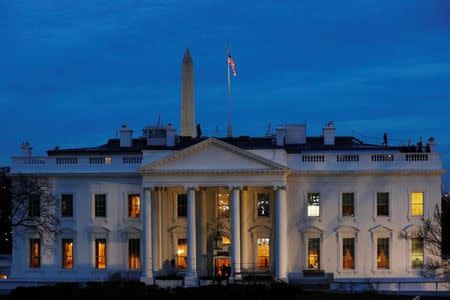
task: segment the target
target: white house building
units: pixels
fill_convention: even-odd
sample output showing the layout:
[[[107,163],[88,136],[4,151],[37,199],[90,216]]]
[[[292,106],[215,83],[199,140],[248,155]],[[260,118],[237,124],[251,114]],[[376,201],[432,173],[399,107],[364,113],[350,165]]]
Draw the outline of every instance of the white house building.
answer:
[[[305,124],[289,124],[276,129],[276,134],[259,137],[197,137],[194,132],[193,73],[192,60],[188,51],[183,60],[182,107],[180,136],[171,125],[145,127],[141,136],[133,138],[131,130],[125,126],[119,129],[120,138],[111,139],[104,145],[89,148],[49,150],[45,157],[32,156],[30,145],[23,145],[24,155],[12,158],[11,174],[35,174],[49,176],[58,201],[55,211],[60,221],[54,244],[45,252],[41,240],[34,232],[15,231],[10,279],[20,281],[79,281],[106,280],[118,272],[133,274],[148,283],[153,283],[155,276],[165,274],[175,266],[178,274],[184,276],[185,286],[196,286],[202,276],[227,275],[236,280],[249,273],[268,273],[283,281],[296,282],[313,278],[329,278],[337,288],[371,282],[387,289],[425,289],[434,287],[420,272],[427,257],[421,240],[404,240],[399,235],[416,229],[424,219],[432,216],[435,206],[440,204],[440,191],[443,168],[433,140],[429,139],[429,147],[423,148],[371,145],[349,136],[336,136],[334,124],[330,122],[323,130],[321,135],[308,136]]]

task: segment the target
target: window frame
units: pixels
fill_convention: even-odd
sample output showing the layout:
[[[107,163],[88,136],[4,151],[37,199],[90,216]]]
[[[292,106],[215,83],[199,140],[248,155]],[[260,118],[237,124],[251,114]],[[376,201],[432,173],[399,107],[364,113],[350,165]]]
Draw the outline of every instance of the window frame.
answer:
[[[271,218],[272,210],[273,197],[273,193],[268,192],[264,191],[259,191],[255,192],[255,216],[256,218],[265,219],[269,219]],[[267,194],[268,196],[268,204],[267,202],[268,208],[268,214],[266,215],[260,215],[259,212],[259,195],[263,195],[261,194]]]
[[[308,257],[309,251],[308,247],[309,243],[309,239],[315,238],[319,238],[320,242],[319,244],[320,248],[319,271],[323,271],[326,270],[326,260],[324,256],[325,252],[324,251],[324,231],[317,227],[313,226],[306,229],[302,231],[302,240],[303,244],[302,251],[303,249],[302,262],[302,270],[304,271],[317,270],[308,268]]]
[[[66,219],[73,219],[75,214],[75,207],[74,203],[75,198],[75,194],[70,192],[61,192],[59,196],[60,201],[59,206],[59,210],[60,210],[59,214],[63,220]],[[63,196],[66,195],[71,195],[72,197],[71,201],[72,201],[71,209],[72,215],[70,216],[64,216],[63,213]]]
[[[91,221],[94,222],[108,222],[110,211],[108,203],[111,198],[110,197],[110,193],[106,191],[100,191],[102,190],[98,191],[95,191],[91,193]],[[95,214],[95,195],[97,195],[98,194],[104,194],[106,195],[106,199],[105,204],[106,202],[106,208],[105,206],[106,212],[105,217],[96,217]]]
[[[29,236],[28,239],[28,269],[31,270],[41,270],[42,264],[42,242],[40,237],[33,236]],[[32,266],[32,260],[34,259],[32,253],[32,244],[34,241],[38,241],[38,266]]]
[[[338,196],[338,219],[340,222],[349,221],[357,222],[358,214],[358,192],[354,191],[344,190],[340,190]],[[343,213],[343,194],[347,194],[352,192],[353,196],[353,209],[354,215],[352,216],[344,216]]]
[[[41,195],[36,193],[37,194],[30,194],[28,200],[28,217],[33,218],[40,218],[41,216],[41,203],[42,199]],[[35,204],[37,204],[33,202],[38,202],[37,205],[37,211],[35,211]]]
[[[305,214],[307,219],[317,219],[320,221],[322,217],[323,214],[322,209],[321,193],[319,192],[307,192],[305,195]],[[315,195],[313,194],[317,194],[319,199],[318,204],[318,214],[320,215],[309,215],[309,205],[310,207],[309,201],[310,195]]]
[[[392,203],[394,194],[393,194],[392,190],[379,190],[373,192],[373,221],[375,221],[378,219],[384,219],[388,221],[391,221],[392,215]],[[388,193],[388,215],[378,215],[377,204],[377,197],[378,193]]]
[[[176,255],[175,257],[177,269],[181,271],[187,271],[188,263],[188,241],[187,237],[178,237],[176,240],[175,251]],[[186,242],[186,255],[184,256],[178,255],[178,248],[180,240],[185,240]],[[186,267],[184,268],[179,268],[178,259],[184,257],[185,257],[186,265]]]
[[[177,193],[176,196],[175,203],[176,207],[175,212],[176,210],[176,218],[183,219],[187,219],[187,210],[188,196],[187,192],[185,193]],[[179,201],[180,200],[179,197],[181,196],[185,196],[185,201],[184,210],[186,213],[185,215],[181,215],[181,217],[179,213],[180,208]]]
[[[142,196],[140,192],[130,192],[126,193],[126,218],[132,220],[140,220],[142,215]],[[137,206],[132,204],[130,205],[130,201],[132,196],[139,196],[139,206],[138,204],[139,210],[139,215],[134,217],[132,216],[130,216],[130,207],[132,208],[132,207]]]
[[[337,238],[338,242],[337,249],[338,264],[337,269],[337,273],[342,274],[357,274],[359,267],[359,252],[358,247],[359,235],[359,231],[356,227],[350,226],[342,225],[336,229]],[[343,250],[343,238],[350,238],[354,239],[354,269],[343,269],[343,259],[344,255]]]
[[[60,239],[61,243],[60,242],[61,249],[61,269],[68,271],[73,270],[75,267],[75,240],[71,237],[63,237]],[[69,240],[72,241],[72,267],[70,268],[65,267],[64,262],[65,259],[64,242]]]
[[[94,240],[94,266],[95,270],[107,270],[108,268],[108,250],[109,248],[108,243],[108,239],[103,237],[95,237]],[[104,241],[105,243],[105,267],[103,268],[99,268],[99,263],[98,259],[99,255],[97,253],[99,248],[96,246],[98,245],[97,241]]]
[[[391,274],[393,265],[392,261],[393,255],[393,231],[385,226],[379,225],[369,230],[371,232],[372,254],[372,274],[386,275]],[[387,269],[377,267],[377,252],[378,238],[389,238],[389,268]]]
[[[127,237],[127,269],[135,271],[137,271],[141,270],[142,266],[142,242],[140,237]],[[137,268],[132,268],[130,265],[131,254],[130,251],[130,242],[133,240],[138,240],[137,246],[138,244],[139,260],[139,267]]]
[[[411,189],[409,190],[408,191],[408,221],[415,220],[424,220],[425,217],[427,213],[426,204],[427,203],[426,196],[427,193],[426,193],[425,189],[421,190],[415,189]],[[412,193],[422,193],[423,195],[423,204],[422,202],[423,215],[419,216],[416,216],[412,215]]]

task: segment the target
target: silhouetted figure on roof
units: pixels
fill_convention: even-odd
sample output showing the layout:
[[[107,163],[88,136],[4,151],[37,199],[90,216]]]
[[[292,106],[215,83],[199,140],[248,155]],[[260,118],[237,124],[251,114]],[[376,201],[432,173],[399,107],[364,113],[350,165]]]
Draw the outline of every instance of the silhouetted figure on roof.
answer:
[[[386,131],[383,136],[383,141],[382,146],[386,146],[387,148],[388,144],[388,139]]]
[[[200,124],[197,124],[196,128],[197,134],[197,138],[200,138],[202,134],[202,132]]]
[[[422,152],[422,141],[420,140],[417,144],[417,150],[418,152]]]

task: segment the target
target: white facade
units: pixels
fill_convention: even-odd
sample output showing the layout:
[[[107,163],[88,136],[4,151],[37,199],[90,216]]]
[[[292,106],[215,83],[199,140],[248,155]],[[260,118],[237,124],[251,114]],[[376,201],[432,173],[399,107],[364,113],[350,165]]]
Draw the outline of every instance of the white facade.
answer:
[[[411,242],[399,237],[400,233],[412,230],[425,218],[431,217],[435,206],[439,205],[442,168],[439,154],[435,152],[402,152],[401,148],[364,145],[353,140],[342,146],[339,137],[333,138],[331,145],[314,145],[303,136],[304,143],[287,142],[274,136],[263,138],[264,146],[250,146],[257,139],[248,138],[241,148],[231,144],[243,145],[242,138],[228,139],[191,139],[187,147],[143,146],[140,151],[131,153],[128,147],[120,147],[109,153],[104,149],[64,150],[50,151],[47,157],[13,157],[12,174],[26,173],[48,175],[60,200],[63,194],[73,195],[73,216],[62,218],[54,245],[45,251],[40,247],[40,267],[31,267],[30,241],[37,236],[31,232],[14,232],[14,240],[11,279],[30,281],[75,281],[106,280],[119,271],[152,284],[156,275],[165,274],[165,268],[172,259],[179,260],[178,253],[187,251],[185,269],[178,268],[178,274],[185,277],[185,286],[198,285],[198,278],[217,273],[215,262],[222,259],[231,264],[231,276],[237,280],[250,272],[269,273],[282,280],[293,282],[315,278],[333,278],[336,285],[348,282],[427,282],[413,263]],[[73,263],[71,268],[63,268],[62,239],[73,241]],[[139,269],[130,268],[129,239],[139,239]],[[96,241],[106,241],[106,269],[96,268]],[[140,195],[140,217],[129,217],[129,195]],[[232,242],[229,251],[217,252],[215,241],[218,232]],[[97,217],[96,195],[106,195],[106,213],[104,217]],[[229,216],[218,216],[227,209],[219,198],[228,199]],[[61,217],[61,203],[57,203],[56,214]],[[412,203],[418,193],[423,202]],[[261,201],[269,198],[269,211]],[[183,199],[179,204],[178,194],[186,194]],[[291,127],[286,126],[287,136]],[[269,247],[257,245],[267,243]],[[426,252],[421,257],[426,260]]]

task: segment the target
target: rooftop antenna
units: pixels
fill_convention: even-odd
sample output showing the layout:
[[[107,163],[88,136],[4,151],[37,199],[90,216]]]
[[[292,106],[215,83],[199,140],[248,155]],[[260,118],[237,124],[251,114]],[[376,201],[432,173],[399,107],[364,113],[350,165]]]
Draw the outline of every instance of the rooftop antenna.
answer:
[[[158,115],[158,120],[156,126],[157,127],[159,127],[161,122],[161,118],[159,113]]]
[[[267,133],[266,131],[266,136],[270,136],[272,132],[272,126],[270,121],[268,124]]]

